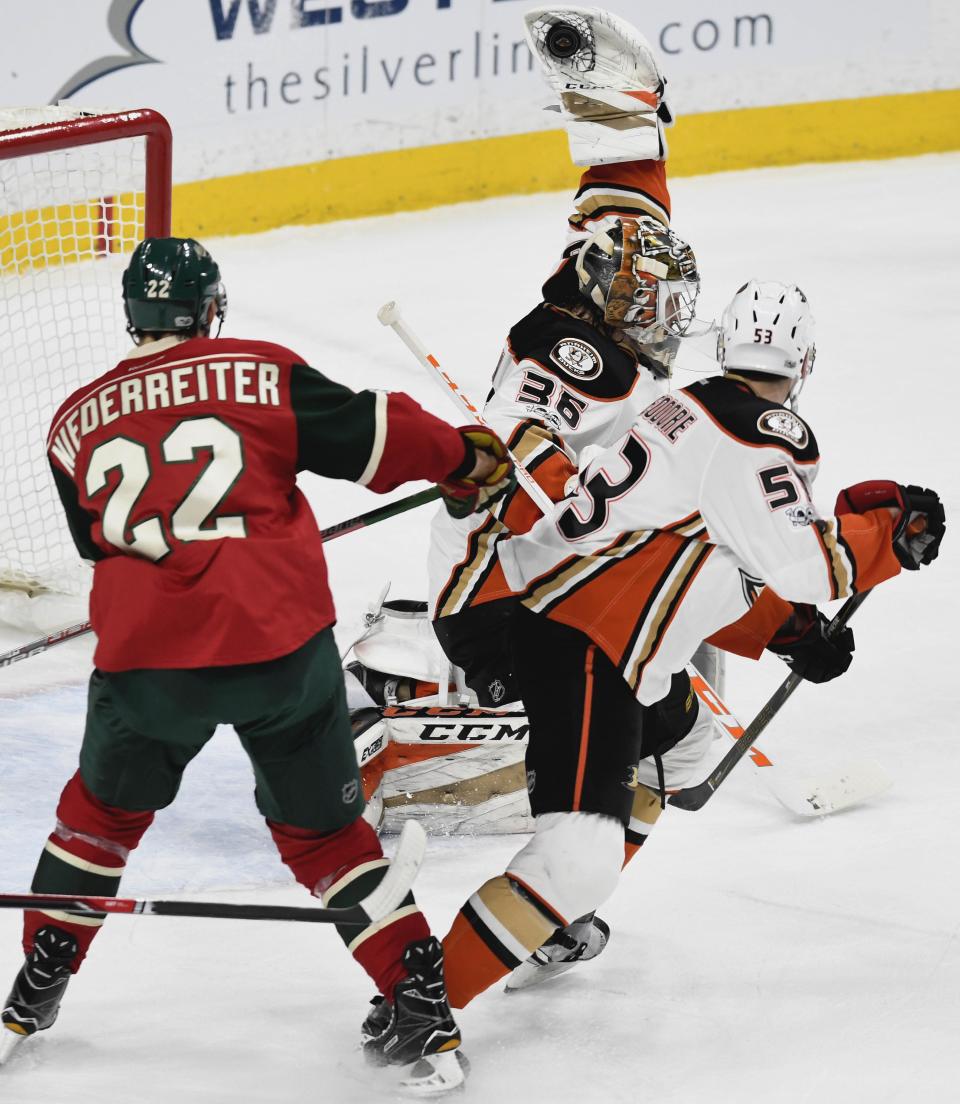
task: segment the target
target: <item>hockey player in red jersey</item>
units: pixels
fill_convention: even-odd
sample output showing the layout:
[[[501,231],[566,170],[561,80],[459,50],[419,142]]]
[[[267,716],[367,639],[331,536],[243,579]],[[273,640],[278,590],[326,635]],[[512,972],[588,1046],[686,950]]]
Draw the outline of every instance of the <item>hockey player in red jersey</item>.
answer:
[[[318,526],[295,478],[304,469],[385,492],[411,479],[436,481],[458,507],[477,506],[507,487],[510,464],[496,435],[479,427],[457,430],[427,413],[405,394],[348,390],[313,369],[288,348],[265,342],[209,337],[211,323],[224,316],[226,303],[218,267],[199,242],[176,238],[146,240],[136,248],[123,280],[125,310],[136,347],[113,369],[69,397],[54,417],[48,442],[52,470],[79,553],[95,563],[90,615],[98,638],[79,768],[62,793],[53,830],[37,864],[35,893],[115,894],[127,860],[158,811],[175,798],[183,771],[221,723],[233,724],[254,768],[257,801],[283,860],[302,884],[330,907],[350,906],[380,882],[388,865],[375,833],[361,816],[364,807],[332,626],[335,617]],[[397,1063],[416,1063],[409,1082],[421,1095],[462,1083],[458,1030],[445,999],[441,950],[411,895],[394,914],[364,930],[341,928],[347,947],[376,984],[388,1015],[370,1051]],[[26,959],[2,1012],[2,1050],[53,1023],[67,982],[82,962],[104,919],[37,910],[25,914],[23,944]]]
[[[554,515],[541,519],[527,534],[500,537],[498,552],[505,583],[522,596],[513,626],[513,661],[531,727],[526,760],[536,833],[501,874],[484,883],[464,904],[444,942],[450,1003],[459,1008],[516,967],[550,935],[607,898],[617,885],[639,763],[665,762],[690,730],[693,698],[684,669],[700,642],[736,623],[749,606],[748,590],[767,583],[809,618],[774,644],[796,663],[824,660],[816,604],[858,593],[935,560],[945,529],[943,508],[935,492],[882,479],[843,490],[832,515],[820,515],[810,494],[820,455],[811,428],[786,403],[794,399],[810,367],[806,336],[793,324],[802,304],[798,288],[750,282],[739,291],[724,316],[720,347],[722,373],[650,403],[619,442],[598,455],[580,475],[577,490]],[[850,661],[842,642],[835,662]],[[645,707],[638,725],[636,702]]]

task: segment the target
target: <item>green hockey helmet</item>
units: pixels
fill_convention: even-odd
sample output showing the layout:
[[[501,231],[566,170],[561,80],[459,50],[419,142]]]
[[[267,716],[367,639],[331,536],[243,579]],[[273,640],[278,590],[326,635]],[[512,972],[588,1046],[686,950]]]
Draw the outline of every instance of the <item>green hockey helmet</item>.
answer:
[[[123,275],[122,288],[128,331],[133,335],[171,333],[187,336],[207,335],[210,329],[208,318],[210,305],[214,303],[221,327],[226,313],[226,293],[220,278],[219,267],[204,246],[192,238],[147,238],[138,244]]]

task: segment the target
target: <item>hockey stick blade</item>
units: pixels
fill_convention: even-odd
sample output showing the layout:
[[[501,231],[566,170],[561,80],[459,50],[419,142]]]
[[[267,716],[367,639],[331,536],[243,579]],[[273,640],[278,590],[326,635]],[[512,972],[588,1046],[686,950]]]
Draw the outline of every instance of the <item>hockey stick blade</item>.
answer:
[[[827,777],[805,777],[800,779],[785,777],[768,778],[767,782],[776,799],[794,814],[803,817],[820,817],[861,804],[891,789],[893,781],[878,761],[864,759],[843,764]]]
[[[344,908],[318,908],[179,901],[147,900],[93,896],[42,894],[0,894],[0,908],[53,911],[85,916],[120,915],[154,915],[205,918],[310,922],[364,927],[385,917],[397,908],[410,891],[423,859],[426,841],[423,827],[412,821],[407,821],[400,835],[396,853],[379,885],[358,904]]]
[[[864,802],[888,789],[892,781],[876,760],[862,760],[844,764],[828,775],[813,777],[800,776],[780,759],[773,760],[758,745],[753,745],[748,755],[757,776],[777,802],[795,816],[804,817],[823,816]],[[738,741],[745,731],[725,703],[692,665],[688,665],[691,684],[700,701],[713,715],[714,724],[720,727],[732,740]]]
[[[391,326],[400,319],[399,307],[395,301],[391,301],[382,305],[377,312],[378,319],[383,326]]]
[[[736,765],[751,749],[756,740],[800,684],[802,680],[792,671],[766,702],[741,736],[704,781],[695,786],[683,789],[671,795],[668,802],[671,806],[690,811],[696,811],[702,808]],[[825,630],[828,637],[833,637],[841,631],[869,594],[868,590],[854,595],[847,600]]]
[[[371,921],[375,922],[384,918],[397,909],[409,892],[422,864],[426,847],[426,832],[420,823],[408,819],[404,824],[400,834],[396,851],[392,859],[387,873],[376,888],[358,904]]]
[[[383,305],[377,312],[377,316],[382,325],[392,328],[398,337],[452,402],[471,419],[478,424],[486,426],[486,422],[480,410],[442,367],[436,357],[431,354],[406,323],[396,302],[392,301]],[[513,462],[519,484],[544,515],[548,515],[553,511],[555,504],[536,480],[508,449],[508,454]]]

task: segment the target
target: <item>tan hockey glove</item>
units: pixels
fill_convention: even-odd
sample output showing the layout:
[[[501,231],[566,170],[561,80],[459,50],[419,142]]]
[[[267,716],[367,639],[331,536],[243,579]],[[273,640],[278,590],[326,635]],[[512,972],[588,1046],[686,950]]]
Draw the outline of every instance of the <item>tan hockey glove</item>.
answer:
[[[505,445],[492,430],[479,426],[458,427],[465,444],[465,457],[463,463],[443,481],[439,484],[445,507],[452,517],[462,518],[490,506],[502,497],[515,485],[516,477]]]

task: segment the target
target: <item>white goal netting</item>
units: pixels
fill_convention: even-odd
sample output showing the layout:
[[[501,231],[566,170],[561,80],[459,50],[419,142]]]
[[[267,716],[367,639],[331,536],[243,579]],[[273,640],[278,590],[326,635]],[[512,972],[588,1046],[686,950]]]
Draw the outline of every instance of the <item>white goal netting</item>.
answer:
[[[71,147],[66,126],[63,147],[40,153],[19,145],[22,128],[73,119],[81,113],[58,108],[0,111],[0,136],[6,135],[0,155],[0,366],[3,394],[0,415],[0,621],[44,627],[84,618],[91,571],[78,559],[49,470],[44,443],[53,412],[74,389],[112,367],[129,347],[121,298],[121,275],[133,246],[144,235],[145,138],[129,137]]]

